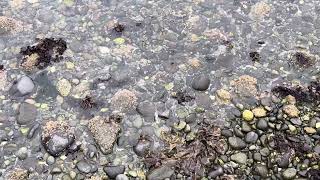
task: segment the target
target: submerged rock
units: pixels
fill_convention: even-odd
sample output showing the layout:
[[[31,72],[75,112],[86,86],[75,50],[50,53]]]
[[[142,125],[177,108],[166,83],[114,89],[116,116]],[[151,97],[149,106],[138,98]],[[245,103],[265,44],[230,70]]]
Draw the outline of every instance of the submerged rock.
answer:
[[[200,75],[196,77],[195,77],[192,82],[192,88],[199,91],[204,91],[208,89],[210,84],[210,80],[208,76],[204,75]]]
[[[34,122],[37,116],[37,109],[34,105],[26,103],[24,103],[20,105],[19,110],[19,114],[17,119],[17,123],[21,125],[30,124],[28,123]]]
[[[33,92],[35,86],[33,81],[30,77],[26,76],[23,76],[10,88],[9,93],[14,96],[19,97],[27,95]]]
[[[73,133],[70,127],[67,123],[63,122],[55,121],[48,121],[43,128],[41,136],[42,143],[47,152],[51,155],[56,157],[61,155],[74,141],[75,138]]]
[[[89,120],[88,127],[96,142],[99,146],[102,153],[107,154],[111,152],[114,144],[116,140],[118,134],[120,130],[120,125],[115,122],[112,122],[110,119],[98,116],[95,117]]]

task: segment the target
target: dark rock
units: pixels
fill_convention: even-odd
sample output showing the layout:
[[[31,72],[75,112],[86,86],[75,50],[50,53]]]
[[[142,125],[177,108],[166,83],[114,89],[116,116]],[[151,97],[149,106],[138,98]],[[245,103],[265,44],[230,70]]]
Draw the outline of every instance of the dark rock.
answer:
[[[192,88],[199,91],[204,91],[208,89],[210,84],[210,80],[208,76],[204,75],[200,75],[196,77],[195,77],[192,82]]]
[[[118,176],[116,175],[123,174],[125,170],[125,166],[121,165],[117,166],[107,166],[103,168],[104,172],[108,175],[109,178],[115,178]]]
[[[231,130],[225,129],[221,131],[221,135],[225,137],[232,137],[233,136],[233,132]]]
[[[150,180],[162,180],[168,178],[169,178],[173,175],[174,171],[173,169],[168,166],[164,165],[161,166],[153,170],[147,175],[147,179]]]
[[[19,110],[19,114],[17,119],[17,123],[21,125],[25,125],[31,123],[36,120],[37,114],[37,108],[33,105],[28,103],[24,103],[20,105]]]
[[[234,128],[233,131],[235,135],[236,136],[241,138],[245,136],[244,135],[240,129],[236,128]]]
[[[31,139],[31,137],[32,139],[34,135],[39,128],[40,124],[39,123],[35,123],[29,130],[28,135],[27,133],[27,138]]]
[[[49,154],[56,157],[62,154],[74,141],[74,136],[72,135],[67,136],[65,135],[54,134],[47,139],[43,139],[43,143],[45,148]]]
[[[263,119],[259,119],[256,124],[256,127],[261,130],[267,130],[268,129],[268,125],[267,121]]]

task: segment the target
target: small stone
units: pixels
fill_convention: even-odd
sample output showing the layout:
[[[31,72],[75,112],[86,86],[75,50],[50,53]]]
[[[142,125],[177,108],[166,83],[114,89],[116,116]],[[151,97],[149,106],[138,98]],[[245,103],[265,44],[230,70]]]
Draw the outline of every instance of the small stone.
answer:
[[[174,126],[174,128],[178,130],[178,131],[183,130],[186,126],[187,125],[185,121],[180,121],[179,123],[175,123]]]
[[[277,158],[277,161],[278,167],[282,168],[286,168],[288,167],[290,163],[291,154],[290,152],[288,153],[283,154],[278,160]]]
[[[317,122],[316,125],[316,129],[319,129],[320,127],[320,122]]]
[[[52,156],[48,156],[47,160],[46,161],[48,165],[50,165],[54,164],[55,160],[56,159]]]
[[[170,178],[174,172],[174,170],[168,166],[164,165],[162,166],[161,166],[155,169],[148,174],[147,177],[148,180],[162,180],[168,178]]]
[[[311,127],[304,127],[305,132],[309,134],[314,134],[318,131],[317,130]]]
[[[66,68],[69,69],[74,69],[75,67],[74,63],[72,62],[66,62]]]
[[[302,121],[298,118],[291,118],[290,121],[292,124],[300,126],[302,123]]]
[[[239,149],[244,149],[246,146],[246,144],[241,138],[237,137],[229,137],[228,140],[230,146],[234,149],[241,150]]]
[[[271,6],[265,2],[263,1],[259,2],[258,2],[251,7],[250,16],[253,18],[258,18],[258,19],[262,18],[268,14],[271,10]]]
[[[120,45],[124,43],[125,43],[125,39],[120,37],[119,38],[115,38],[113,41],[117,44]]]
[[[296,100],[294,96],[291,95],[287,95],[289,96],[285,96],[287,97],[285,98],[288,103],[288,104],[292,104],[292,105],[296,104]]]
[[[121,90],[117,91],[111,99],[111,105],[114,109],[118,109],[122,111],[126,111],[131,110],[136,108],[137,104],[137,100],[138,100],[134,92],[130,91],[126,89]]]
[[[292,118],[297,117],[299,116],[299,112],[298,108],[294,105],[285,105],[283,108],[284,113],[288,115],[288,116]]]
[[[223,175],[224,172],[222,167],[220,166],[218,167],[214,170],[210,172],[209,172],[208,176],[212,178],[215,178],[219,176]]]
[[[236,162],[240,164],[245,164],[247,161],[247,155],[244,153],[239,153],[231,155],[231,160]]]
[[[6,178],[8,180],[24,180],[28,179],[28,171],[24,169],[16,168],[9,172]]]
[[[113,179],[117,177],[119,174],[123,174],[125,170],[125,166],[121,165],[119,166],[107,166],[103,168],[104,172],[108,175],[108,177]]]
[[[260,153],[261,155],[267,157],[265,156],[269,156],[270,152],[271,151],[267,148],[264,148],[260,150]]]
[[[210,80],[208,76],[204,75],[200,75],[196,77],[195,77],[192,82],[192,88],[199,91],[204,91],[208,89],[210,84]]]
[[[268,125],[267,121],[263,119],[259,119],[256,124],[256,127],[261,130],[267,130],[268,129]]]
[[[294,179],[297,173],[297,170],[293,168],[289,168],[285,170],[284,170],[282,174],[283,178],[287,180]]]
[[[31,93],[33,90],[35,86],[33,81],[30,77],[26,76],[22,76],[24,77],[21,77],[18,81],[16,85],[16,88],[14,86],[13,86],[11,91],[15,91],[15,92],[12,93],[19,96],[23,96]],[[15,90],[15,89],[17,89],[18,93],[17,95],[17,93]]]
[[[95,117],[89,120],[88,127],[94,138],[96,142],[99,146],[101,151],[105,154],[110,154],[108,153],[112,152],[114,141],[115,143],[118,134],[120,130],[120,128],[119,124],[116,123],[108,120],[108,119],[98,116]]]
[[[290,124],[289,123],[288,127],[291,132],[295,132],[296,131],[296,127]]]
[[[77,169],[81,172],[83,173],[87,173],[86,174],[91,172],[91,168],[92,168],[90,164],[85,161],[82,160],[80,161],[76,164]]]
[[[136,144],[133,148],[133,150],[137,155],[142,157],[143,156],[147,154],[150,150],[151,146],[151,142],[147,140],[140,140],[137,145]]]
[[[118,176],[117,174],[116,180],[129,180],[129,178],[124,174],[119,174]]]
[[[60,79],[57,84],[57,88],[58,92],[62,95],[60,96],[68,96],[71,90],[72,86],[70,82],[66,79]]]
[[[223,89],[218,89],[220,90],[216,90],[218,91],[216,92],[219,99],[220,99],[225,103],[226,103],[230,102],[231,98],[231,94],[227,91]]]
[[[60,174],[62,172],[61,168],[57,167],[55,167],[51,170],[51,174]]]
[[[26,147],[22,147],[17,151],[16,156],[21,160],[23,160],[27,158],[28,156],[28,149]]]
[[[70,126],[67,123],[59,121],[48,121],[44,126],[42,131],[41,138],[42,143],[47,152],[51,155],[56,157],[61,155],[74,141],[75,138]]]
[[[138,113],[142,115],[144,117],[154,117],[154,115],[156,111],[155,105],[153,103],[149,102],[141,102],[137,107],[137,109]]]
[[[255,143],[256,142],[258,138],[258,134],[254,132],[251,132],[247,133],[245,137],[245,141],[248,143]]]
[[[37,110],[35,106],[31,104],[25,103],[24,103],[20,105],[19,110],[19,114],[17,119],[17,123],[21,125],[25,125],[30,123],[34,121],[36,121],[35,120],[37,116]]]
[[[257,164],[259,165],[256,165],[255,170],[255,172],[259,175],[264,178],[268,177],[268,170],[266,166],[261,164]]]
[[[256,107],[258,108],[254,108],[252,111],[255,117],[259,118],[264,117],[267,115],[267,112],[264,108],[260,107]]]
[[[242,118],[247,121],[252,121],[254,117],[254,115],[252,111],[248,110],[244,110],[242,114]]]

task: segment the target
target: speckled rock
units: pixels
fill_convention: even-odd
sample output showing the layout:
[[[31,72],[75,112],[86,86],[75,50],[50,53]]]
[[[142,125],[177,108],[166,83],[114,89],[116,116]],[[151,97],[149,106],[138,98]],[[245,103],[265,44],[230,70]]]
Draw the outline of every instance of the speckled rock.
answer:
[[[111,99],[111,105],[115,110],[126,111],[135,109],[137,105],[137,100],[138,100],[134,92],[131,91],[126,89],[121,90],[117,91]]]
[[[43,127],[42,133],[41,136],[42,143],[47,152],[51,155],[56,157],[62,154],[74,141],[75,137],[71,128],[66,122],[58,121],[48,121]]]
[[[16,168],[17,169],[12,169],[14,170],[10,171],[6,178],[8,180],[23,180],[28,179],[28,171],[24,169]]]
[[[295,175],[296,177],[297,171],[297,170],[293,168],[289,168],[285,170],[284,170],[282,174],[283,178],[286,180],[294,179]]]
[[[120,126],[116,123],[108,120],[110,119],[98,116],[97,116],[91,119],[90,119],[88,123],[88,127],[97,144],[98,144],[102,153],[107,154],[111,152],[112,152],[114,141],[115,143],[118,134],[120,130]]]
[[[60,79],[57,84],[57,88],[58,92],[62,95],[60,96],[68,96],[71,90],[72,86],[70,82],[66,79]]]
[[[254,108],[252,111],[255,117],[262,118],[260,117],[265,117],[267,114],[267,112],[264,108],[260,107],[256,107],[258,108]]]
[[[283,108],[284,113],[288,115],[288,116],[292,118],[297,117],[299,116],[299,112],[298,108],[294,105],[285,105]]]
[[[242,118],[246,121],[252,121],[254,117],[254,115],[252,111],[248,110],[244,110],[242,114]]]

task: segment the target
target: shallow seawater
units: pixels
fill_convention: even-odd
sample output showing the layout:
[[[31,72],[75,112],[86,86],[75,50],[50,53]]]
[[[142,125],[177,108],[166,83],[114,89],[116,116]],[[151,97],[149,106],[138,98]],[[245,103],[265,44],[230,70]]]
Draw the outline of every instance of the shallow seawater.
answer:
[[[319,179],[320,128],[318,83],[319,71],[320,2],[315,0],[171,0],[0,0],[0,179],[118,179],[290,179],[299,178]],[[281,93],[292,97],[277,97],[273,90],[277,86],[283,86]],[[300,149],[303,142],[309,146]],[[287,151],[280,150],[285,146]]]

